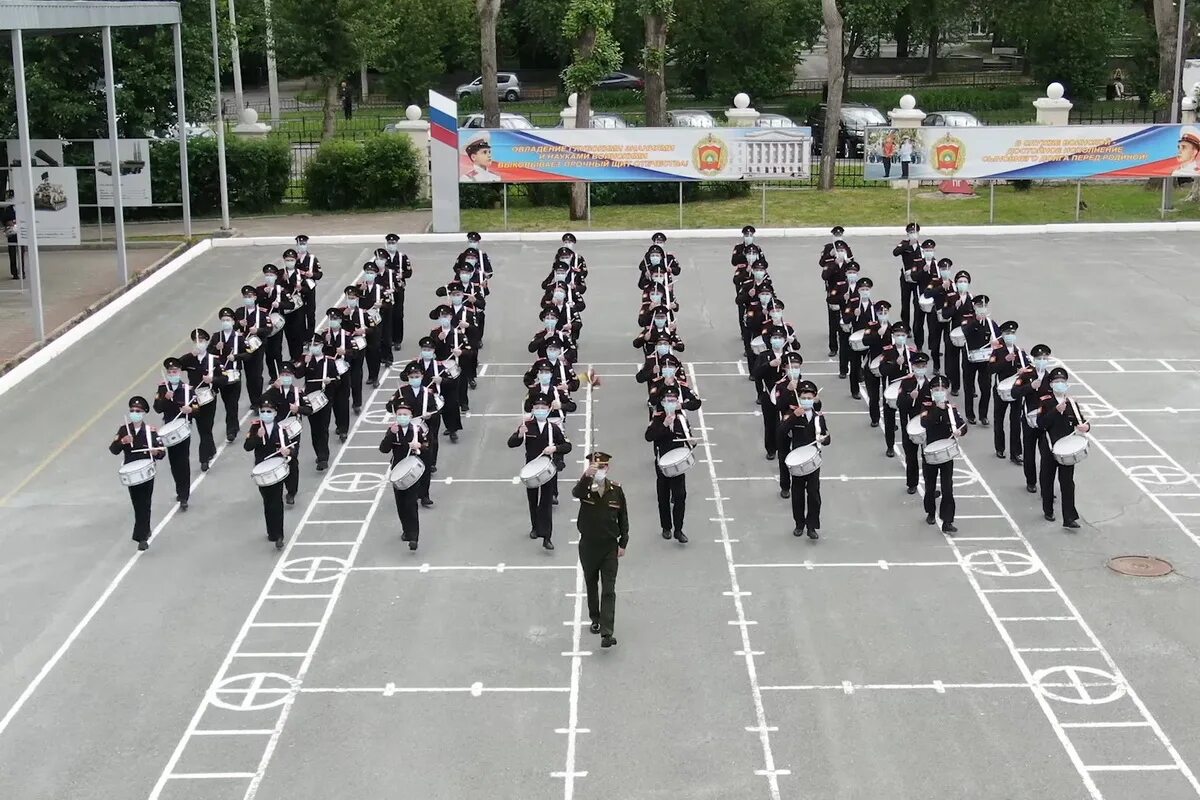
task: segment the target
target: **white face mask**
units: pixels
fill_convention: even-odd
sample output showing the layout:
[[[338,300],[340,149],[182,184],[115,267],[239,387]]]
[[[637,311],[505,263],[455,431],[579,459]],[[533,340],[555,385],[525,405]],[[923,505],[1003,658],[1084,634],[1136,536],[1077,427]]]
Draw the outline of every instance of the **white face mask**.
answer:
[[[782,323],[783,317],[782,312],[776,311],[772,311],[770,315],[771,319],[774,323],[778,324]]]
[[[321,356],[323,353],[323,347],[320,345],[312,345],[309,349],[310,355],[317,357]]]
[[[798,367],[788,367],[787,373],[790,379],[795,380],[799,378],[801,374],[801,369]]]
[[[665,356],[669,354],[671,350],[670,345],[656,345],[656,351],[659,356]]]
[[[900,348],[904,347],[907,343],[907,335],[898,335],[893,337],[893,341],[896,347]]]
[[[539,383],[542,385],[548,385],[551,379],[551,375],[547,373],[539,374],[538,377]]]
[[[675,376],[677,367],[671,366],[664,366],[662,369],[662,373],[664,378],[672,378]]]
[[[197,341],[193,346],[193,352],[197,355],[203,355],[207,350],[208,343],[205,341]]]
[[[602,482],[606,479],[607,473],[607,469],[597,469],[594,474],[593,481],[596,482]]]
[[[944,403],[947,398],[947,392],[943,390],[931,391],[931,397],[935,403]]]
[[[662,260],[661,256],[656,253],[650,255],[649,260],[651,264],[656,266],[660,264]]]
[[[561,355],[559,351],[555,350],[547,350],[547,359],[552,362],[557,362]]]
[[[434,351],[430,350],[422,350],[420,354],[422,359],[427,361],[432,359],[434,355]]]
[[[1017,338],[1015,334],[1006,334],[1003,336],[1003,340],[1006,345],[1011,346],[1015,344]]]
[[[843,263],[847,260],[846,253],[841,250],[837,250],[835,256],[836,254],[836,259],[839,263]]]
[[[1034,367],[1040,371],[1044,371],[1048,368],[1049,364],[1049,359],[1045,358],[1034,358]]]
[[[753,243],[754,239],[753,235],[743,235],[743,243],[748,246]]]
[[[379,268],[383,268],[386,264],[386,259],[382,257],[376,257],[374,260],[375,265]]]
[[[396,420],[398,425],[402,427],[407,427],[411,422],[411,415],[405,414],[401,415],[397,415]]]
[[[1069,383],[1062,381],[1054,381],[1051,385],[1052,390],[1057,394],[1064,395],[1069,391]]]
[[[976,307],[975,310],[976,316],[980,318],[986,318],[988,314],[988,309],[985,307]]]
[[[451,321],[449,317],[439,318],[439,324],[442,329],[449,329],[451,326]]]
[[[385,247],[390,254],[394,254],[397,252],[398,248],[396,244],[389,244]]]

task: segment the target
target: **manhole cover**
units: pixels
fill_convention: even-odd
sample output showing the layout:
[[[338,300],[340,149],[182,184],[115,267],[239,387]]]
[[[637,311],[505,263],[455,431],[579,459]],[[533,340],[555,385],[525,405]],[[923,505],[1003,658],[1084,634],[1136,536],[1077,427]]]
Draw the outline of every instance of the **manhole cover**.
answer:
[[[1159,577],[1167,575],[1173,572],[1173,566],[1165,560],[1149,556],[1120,556],[1109,560],[1108,567],[1119,574],[1142,577]]]

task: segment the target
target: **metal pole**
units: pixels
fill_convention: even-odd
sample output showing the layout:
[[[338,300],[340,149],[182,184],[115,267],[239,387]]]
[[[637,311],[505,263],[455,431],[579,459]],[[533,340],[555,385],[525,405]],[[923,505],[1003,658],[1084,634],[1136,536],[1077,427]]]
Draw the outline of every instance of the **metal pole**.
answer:
[[[174,45],[177,121],[177,129],[179,144],[180,176],[180,184],[184,231],[185,236],[190,238],[192,234],[192,227],[190,207],[190,193],[187,146],[187,121],[182,52],[181,24],[172,25]]]
[[[1171,97],[1169,101],[1171,109],[1170,124],[1178,124],[1180,111],[1184,31],[1187,0],[1179,0],[1179,7],[1177,25],[1176,48]],[[1162,214],[1165,218],[1165,212],[1173,208],[1173,196],[1174,178],[1167,176],[1163,181]]]
[[[111,174],[118,273],[121,286],[127,285],[129,278],[123,212],[123,203],[120,170],[121,157],[119,145],[115,99],[115,84],[110,26],[102,27],[103,64],[108,124]]]
[[[995,211],[994,200],[995,181],[989,181],[989,224],[993,224],[995,220],[994,209]]]
[[[231,30],[231,39],[230,43],[231,53],[231,62],[233,77],[237,120],[241,118],[241,113],[245,106],[244,101],[243,88],[240,64],[240,54],[235,11],[235,0],[228,0],[229,18]]]
[[[508,231],[508,183],[502,184],[503,208],[504,230]]]
[[[1082,185],[1081,181],[1077,181],[1077,189],[1075,203],[1075,221],[1080,222],[1081,205],[1082,197],[1081,198]]]
[[[678,226],[679,230],[683,230],[683,182],[679,182],[678,189],[679,189],[678,198]]]
[[[279,125],[280,115],[280,107],[278,77],[273,29],[273,20],[271,10],[271,0],[264,0],[265,29],[266,63],[268,75],[268,86],[271,122],[273,127],[277,129]]]
[[[104,241],[102,218],[102,209],[97,201],[97,208],[96,206],[97,215],[98,237],[99,243]]]
[[[906,180],[906,215],[905,217],[906,221],[912,221],[911,204],[911,181]]]
[[[590,193],[590,182],[585,184],[586,188],[586,197],[587,219],[589,229],[592,227],[592,213]]]
[[[766,227],[767,221],[767,186],[765,180],[761,185],[761,220],[760,224]]]
[[[38,342],[45,341],[45,333],[38,243],[34,202],[33,166],[29,129],[22,33],[18,28],[11,31],[14,73],[14,87],[16,98],[19,145],[21,163],[24,168],[24,193],[26,202],[24,210],[26,217],[26,249],[29,257],[28,266],[34,322],[35,337]]]
[[[225,146],[225,128],[222,109],[219,56],[218,24],[216,0],[210,0],[210,15],[215,95],[214,100],[216,112],[216,130],[218,141],[218,162],[222,219],[222,230],[230,230],[230,221],[226,161]]]

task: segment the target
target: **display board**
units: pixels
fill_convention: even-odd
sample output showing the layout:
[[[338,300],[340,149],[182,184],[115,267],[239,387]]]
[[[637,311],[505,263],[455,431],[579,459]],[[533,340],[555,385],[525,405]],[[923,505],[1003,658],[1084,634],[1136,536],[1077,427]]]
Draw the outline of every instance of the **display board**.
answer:
[[[111,156],[110,141],[105,140],[93,140],[97,203],[105,207],[113,207],[113,169],[119,169],[123,205],[129,207],[152,206],[151,187],[151,171],[149,155],[149,139],[118,139],[119,156],[115,165]]]
[[[76,170],[72,167],[52,167],[34,166],[34,186],[33,205],[37,228],[37,240],[39,245],[77,245],[81,243],[80,213]],[[18,244],[29,245],[29,204],[27,196],[25,168],[17,167],[12,169],[11,175],[16,207]]]

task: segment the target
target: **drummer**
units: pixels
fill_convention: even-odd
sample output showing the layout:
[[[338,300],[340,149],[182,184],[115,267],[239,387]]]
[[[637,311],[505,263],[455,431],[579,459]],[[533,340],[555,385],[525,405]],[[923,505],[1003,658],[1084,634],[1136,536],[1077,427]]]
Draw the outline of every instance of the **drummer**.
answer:
[[[1043,453],[1039,478],[1044,518],[1048,521],[1054,521],[1054,482],[1057,475],[1062,508],[1063,527],[1067,529],[1080,529],[1075,499],[1074,465],[1060,464],[1053,454],[1055,446],[1068,436],[1087,433],[1091,430],[1077,402],[1069,398],[1069,377],[1066,369],[1059,367],[1050,371],[1049,378],[1052,396],[1042,400],[1038,416],[1038,426],[1046,432],[1049,442],[1048,452]]]
[[[572,445],[559,426],[549,421],[551,410],[551,398],[542,395],[531,404],[532,414],[525,416],[507,442],[509,448],[525,447],[525,465],[543,457],[560,460],[571,451]],[[526,488],[531,526],[529,539],[542,539],[543,548],[553,550],[554,546],[551,540],[553,529],[553,501],[557,494],[557,471],[546,482],[537,488]]]
[[[345,358],[350,362],[350,370],[344,378],[349,378],[349,385],[351,402],[355,415],[361,413],[363,397],[364,364],[368,356],[376,325],[361,304],[361,291],[359,285],[351,285],[344,288],[344,297],[345,307],[342,312],[342,332],[348,340]],[[362,336],[366,346],[355,347],[353,339]],[[377,355],[370,360],[377,362]]]
[[[945,313],[948,298],[956,292],[953,277],[953,261],[946,257],[937,262],[936,275],[928,278],[921,293],[921,298],[927,298],[930,310],[921,312],[920,321],[924,326],[934,371],[940,373],[942,366],[942,344],[947,335],[947,323]]]
[[[681,391],[674,386],[662,391],[658,405],[660,410],[655,412],[645,433],[645,440],[654,444],[657,499],[662,538],[669,541],[673,536],[682,545],[689,541],[683,529],[686,510],[686,475],[682,473],[672,476],[663,475],[660,462],[667,453],[685,448],[690,452],[694,447],[690,424],[681,405]]]
[[[763,343],[769,342],[772,335],[781,334],[785,337],[789,351],[801,349],[801,343],[796,329],[785,321],[785,312],[786,306],[782,300],[776,297],[771,308],[768,313],[768,319],[761,332],[761,338]]]
[[[580,381],[570,361],[564,356],[562,346],[556,342],[552,342],[546,347],[546,357],[537,359],[525,374],[523,380],[525,387],[533,384],[537,376],[537,371],[543,367],[548,368],[552,374],[552,385],[557,386],[565,386],[568,392],[574,392],[579,389]]]
[[[394,359],[391,339],[394,328],[393,316],[395,292],[397,288],[398,274],[388,267],[389,251],[385,248],[378,248],[375,252],[373,262],[376,268],[376,277],[375,284],[378,300],[375,306],[380,313],[380,320],[376,330],[378,361],[383,366],[390,367]]]
[[[426,464],[426,473],[418,485],[418,498],[423,509],[433,507],[434,503],[430,496],[430,481],[432,474],[437,471],[438,435],[441,425],[440,412],[443,402],[440,397],[424,385],[424,374],[420,366],[409,365],[403,372],[403,381],[386,406],[387,413],[396,414],[401,406],[407,407],[414,415],[414,424],[418,424],[425,430],[426,442],[421,460]]]
[[[534,382],[529,388],[523,407],[526,414],[532,414],[536,402],[543,398],[551,398],[549,420],[562,428],[566,419],[566,414],[576,412],[578,405],[571,397],[567,384],[555,383],[555,372],[548,361],[539,361],[535,368]]]
[[[897,401],[898,426],[900,430],[906,470],[906,487],[908,495],[917,494],[920,476],[919,469],[920,462],[918,446],[909,436],[908,423],[932,405],[930,357],[922,351],[910,355],[911,373],[906,373],[887,361],[881,367],[881,371],[892,381],[899,381],[900,385]]]
[[[1021,445],[1021,403],[1019,399],[1003,400],[998,391],[999,384],[1014,377],[1022,370],[1030,366],[1030,358],[1016,345],[1019,326],[1017,322],[1010,320],[999,326],[1001,343],[993,350],[989,360],[989,369],[993,382],[992,392],[995,409],[994,444],[997,458],[1005,458],[1005,433],[1006,416],[1009,427],[1009,459],[1016,464],[1022,464]]]
[[[757,388],[757,403],[761,408],[764,425],[764,445],[767,460],[774,460],[776,453],[776,436],[779,419],[778,412],[769,395],[776,385],[783,379],[790,364],[800,365],[792,361],[792,354],[799,355],[781,332],[771,333],[767,349],[758,355],[752,373]]]
[[[278,268],[273,264],[267,264],[262,267],[263,283],[257,287],[258,305],[268,316],[268,331],[266,335],[260,334],[265,352],[265,361],[270,381],[276,380],[278,375],[278,366],[283,360],[283,348],[284,340],[283,331],[270,322],[270,314],[282,315],[294,307],[291,299],[284,291],[278,280]]]
[[[156,432],[145,424],[145,416],[150,410],[150,403],[140,395],[129,399],[126,421],[118,430],[109,446],[110,453],[124,455],[124,465],[147,459],[160,460],[167,454]],[[137,543],[139,552],[149,548],[151,510],[154,482],[153,476],[147,481],[127,487],[134,512],[134,524],[132,538]]]
[[[545,358],[547,354],[547,348],[550,343],[555,343],[559,345],[565,356],[573,364],[577,358],[577,347],[568,330],[560,327],[560,322],[557,313],[552,310],[547,310],[540,313],[541,326],[535,333],[528,347],[528,352],[537,354],[539,358]]]
[[[388,284],[392,291],[392,328],[389,338],[393,352],[402,349],[404,334],[404,309],[406,282],[414,275],[411,262],[408,256],[398,249],[399,235],[390,232],[385,238],[387,255],[386,268],[390,274]]]
[[[841,317],[841,327],[839,373],[849,372],[851,397],[856,400],[861,400],[860,383],[862,378],[863,352],[854,350],[850,345],[850,334],[859,331],[865,331],[872,322],[878,322],[878,316],[871,299],[873,283],[869,277],[863,277],[857,280],[852,279],[856,272],[848,268],[847,275],[849,290],[844,301]]]
[[[219,310],[220,330],[210,341],[209,352],[217,358],[217,370],[225,380],[219,386],[220,398],[224,407],[224,418],[226,434],[226,441],[232,443],[238,434],[240,426],[239,404],[242,391],[242,377],[245,362],[249,357],[246,352],[244,338],[238,328],[234,311],[227,307]],[[238,373],[238,380],[227,380],[230,371]]]
[[[907,325],[911,325],[914,318],[919,319],[920,310],[917,306],[918,289],[925,284],[922,280],[918,286],[915,273],[922,267],[923,257],[919,236],[920,226],[915,222],[909,222],[906,227],[906,236],[892,251],[893,256],[901,259],[899,271],[900,275],[901,318]]]
[[[671,328],[676,323],[675,316],[679,308],[678,302],[667,303],[665,294],[661,286],[652,286],[651,288],[643,292],[642,302],[637,312],[637,323],[640,328],[645,328],[651,325],[654,312],[660,308],[665,308],[667,312],[667,328]]]
[[[241,288],[242,300],[242,307],[237,310],[237,320],[240,334],[244,339],[254,335],[262,342],[251,352],[248,347],[244,347],[240,367],[252,409],[256,408],[262,395],[264,358],[272,329],[268,313],[260,304],[258,291],[255,286],[245,285]]]
[[[320,336],[314,336],[309,340],[306,355],[292,366],[295,377],[302,381],[304,402],[309,411],[308,418],[317,471],[327,470],[330,456],[329,445],[329,427],[333,406],[332,398],[336,396],[339,378],[332,355]],[[324,404],[318,409],[313,408],[314,395],[325,398]]]
[[[638,383],[648,384],[661,374],[662,359],[672,355],[672,339],[668,333],[659,333],[654,336],[652,351],[646,356],[642,366],[634,376]]]
[[[316,322],[316,286],[323,276],[317,257],[309,251],[309,236],[301,234],[295,237],[297,257],[296,266],[303,280],[302,298],[304,303],[305,332],[315,332]]]
[[[752,341],[759,336],[770,318],[770,313],[775,307],[776,297],[769,278],[765,277],[759,280],[757,275],[764,274],[763,270],[754,270],[755,280],[743,287],[743,295],[739,304],[742,311],[741,333],[746,363],[746,370],[750,380],[754,381],[753,374],[756,358]]]
[[[286,362],[281,365],[278,378],[263,396],[276,408],[276,422],[284,426],[292,418],[298,423],[306,416],[312,414],[311,409],[304,401],[300,382],[296,380],[293,366]],[[300,433],[288,437],[290,443],[289,474],[285,482],[286,494],[284,503],[288,506],[294,506],[300,477],[299,456],[301,443]],[[303,430],[298,425],[296,431]]]
[[[847,267],[850,263],[844,249],[835,249],[833,257],[820,261],[821,277],[825,289],[828,335],[828,356],[831,358],[838,355],[840,335],[841,313],[846,295],[850,289],[847,277]],[[857,280],[859,266],[855,262],[854,267],[855,280]]]
[[[282,272],[278,274],[278,283],[283,291],[289,298],[292,310],[286,314],[285,320],[284,335],[287,341],[289,358],[293,361],[303,357],[307,338],[312,335],[306,326],[306,320],[303,307],[304,279],[296,268],[296,252],[290,249],[284,253]]]
[[[437,391],[445,402],[442,413],[446,433],[454,444],[458,442],[458,434],[462,427],[462,409],[459,382],[462,377],[461,369],[453,376],[455,366],[452,362],[455,351],[460,351],[466,344],[466,336],[461,321],[458,327],[453,324],[453,311],[450,306],[443,305],[431,310],[430,315],[438,323],[427,336],[420,340],[421,355],[419,359],[427,365],[431,359],[437,366],[425,369],[427,378],[431,382],[437,384]],[[429,353],[430,359],[425,358]]]
[[[936,376],[930,383],[932,404],[921,411],[922,426],[926,432],[926,444],[922,452],[924,464],[924,506],[927,524],[936,525],[935,510],[936,493],[939,485],[941,493],[940,506],[937,511],[942,521],[942,532],[948,534],[956,533],[957,529],[953,522],[956,508],[953,481],[954,459],[950,459],[940,464],[929,464],[930,447],[937,443],[962,437],[967,433],[968,427],[956,408],[948,402],[949,380],[943,376]]]
[[[909,374],[911,358],[917,352],[917,348],[909,342],[909,328],[902,320],[890,325],[890,343],[883,345],[878,356],[880,360],[878,368],[879,376],[868,375],[868,394],[875,392],[875,402],[892,383]],[[885,403],[883,407],[884,429],[886,450],[885,455],[889,458],[894,457],[897,420],[897,408]]]
[[[662,337],[666,336],[674,352],[683,352],[686,348],[686,344],[668,324],[669,313],[666,307],[660,307],[654,311],[651,325],[645,328],[633,341],[633,347],[641,349],[644,356],[649,357],[655,350],[658,342]]]
[[[794,526],[793,535],[798,537],[805,533],[812,540],[819,539],[821,501],[820,484],[820,468],[804,476],[792,475],[786,471],[786,459],[792,451],[814,445],[820,447],[829,446],[831,438],[824,415],[814,409],[818,390],[813,382],[805,380],[800,382],[797,388],[799,402],[780,426],[779,436],[781,460],[785,465],[784,473],[788,475],[788,485],[781,490],[781,496],[791,499]]]
[[[443,363],[436,358],[435,341],[431,336],[425,336],[419,342],[420,351],[417,359],[408,363],[404,369],[404,374],[411,377],[414,366],[421,372],[422,385],[438,397],[440,404],[440,418],[452,443],[458,443],[458,432],[462,429],[461,410],[457,398],[457,392],[454,379],[449,376]],[[440,448],[439,444],[431,443],[435,453],[435,472],[436,470],[436,454]],[[436,441],[437,431],[432,431],[431,436]]]
[[[258,405],[258,419],[253,421],[244,443],[244,449],[248,452],[253,452],[256,466],[271,458],[279,457],[290,460],[291,450],[291,441],[276,421],[276,407],[264,397]],[[273,541],[277,550],[282,550],[284,546],[284,510],[283,493],[286,481],[292,480],[295,470],[291,470],[286,479],[269,486],[258,486],[263,501],[264,515],[268,540]],[[294,488],[288,490],[294,493]]]
[[[193,348],[179,359],[181,367],[187,374],[188,383],[197,390],[211,392],[213,400],[198,405],[191,414],[199,440],[198,453],[201,471],[206,472],[216,452],[213,430],[217,405],[214,398],[226,382],[224,373],[220,371],[220,360],[209,351],[210,339],[208,332],[199,327],[188,332]]]
[[[909,275],[914,291],[912,316],[910,324],[910,332],[919,350],[925,346],[925,329],[929,326],[922,324],[930,319],[929,315],[920,308],[919,300],[925,293],[925,288],[931,285],[931,281],[940,281],[942,277],[934,246],[920,249],[920,255]],[[952,264],[949,259],[942,259],[947,262],[945,279],[950,279]],[[925,241],[932,243],[932,238]]]
[[[972,298],[973,312],[971,317],[963,317],[962,328],[966,341],[964,351],[964,390],[966,402],[966,416],[969,423],[976,424],[976,418],[981,426],[988,427],[988,415],[992,390],[989,366],[990,353],[1002,344],[1000,326],[990,318],[988,306],[990,299],[987,295],[982,294]],[[988,355],[981,361],[971,361],[972,354],[984,350]],[[976,397],[978,397],[978,417],[976,417]]]
[[[414,420],[412,408],[405,401],[389,405],[396,417],[379,445],[380,452],[391,455],[391,469],[395,468],[398,464],[411,455],[418,456],[427,467],[418,482],[406,489],[401,489],[393,485],[393,492],[402,532],[401,540],[408,542],[410,551],[418,550],[419,532],[418,498],[427,497],[430,475],[426,461],[429,443],[424,427]]]
[[[339,361],[341,365],[337,370],[340,378],[333,385],[333,393],[330,398],[335,426],[335,431],[341,442],[345,442],[348,436],[350,412],[352,372],[348,355],[352,350],[351,337],[348,329],[345,325],[342,308],[331,307],[326,310],[327,327],[322,336],[325,353],[334,357],[336,365]],[[358,375],[361,381],[361,367]]]
[[[1036,344],[1030,352],[1032,365],[1018,373],[1012,391],[1013,397],[1021,402],[1022,442],[1023,465],[1027,491],[1031,494],[1038,493],[1038,456],[1046,458],[1049,448],[1046,439],[1046,432],[1036,422],[1042,403],[1053,397],[1049,377],[1051,349],[1046,344]]]
[[[358,291],[358,298],[355,327],[362,329],[366,340],[366,347],[363,355],[366,367],[366,383],[377,389],[379,382],[379,374],[383,359],[381,348],[381,330],[385,322],[384,317],[385,306],[389,305],[384,286],[379,281],[379,274],[387,260],[377,253],[372,260],[364,263],[356,287]],[[347,297],[347,306],[355,309]],[[361,313],[361,321],[356,318]],[[388,354],[390,360],[390,347]]]
[[[877,358],[882,360],[885,347],[892,345],[898,326],[905,326],[904,321],[897,321],[893,324],[891,317],[891,303],[885,299],[874,302],[875,320],[867,323],[864,329],[863,343],[867,349],[861,361],[868,367],[862,370],[862,376],[867,388],[868,406],[871,428],[879,427],[881,409],[880,406],[882,386],[880,377],[868,368]],[[907,327],[903,334],[907,344]]]
[[[736,267],[741,264],[752,263],[746,250],[755,246],[757,256],[757,248],[755,245],[755,238],[756,230],[753,225],[746,225],[741,230],[742,240],[732,248],[731,265]]]
[[[951,340],[951,334],[955,327],[960,327],[966,321],[974,316],[973,298],[970,292],[971,282],[970,272],[960,269],[954,276],[954,292],[946,294],[941,312],[943,339],[943,374],[949,378],[951,395],[958,397],[963,377],[962,363],[965,357],[961,348]]]
[[[176,499],[180,506],[180,512],[186,512],[188,508],[191,481],[190,464],[190,416],[198,406],[193,387],[187,382],[179,358],[166,358],[162,365],[165,372],[164,380],[158,386],[154,402],[154,410],[161,414],[164,426],[181,418],[189,430],[188,437],[167,448],[167,455],[176,491]]]
[[[562,235],[561,240],[562,246],[570,251],[572,255],[571,265],[573,270],[577,272],[582,276],[586,278],[588,270],[585,258],[577,252],[577,238],[573,233],[567,232]]]
[[[701,407],[702,401],[687,384],[687,374],[681,362],[675,356],[666,356],[660,360],[660,374],[648,383],[648,400],[649,414],[651,418],[669,391],[677,391],[679,396],[679,407],[684,411],[695,411]]]

